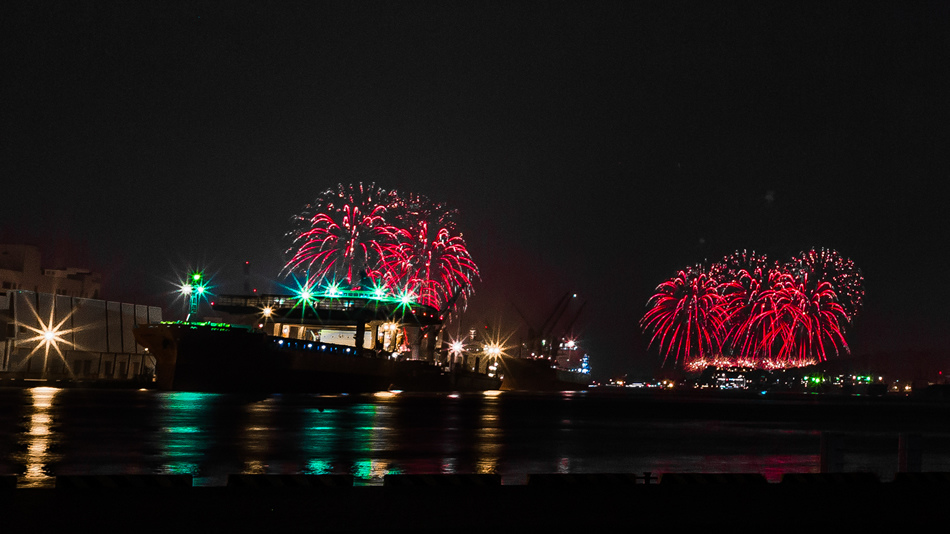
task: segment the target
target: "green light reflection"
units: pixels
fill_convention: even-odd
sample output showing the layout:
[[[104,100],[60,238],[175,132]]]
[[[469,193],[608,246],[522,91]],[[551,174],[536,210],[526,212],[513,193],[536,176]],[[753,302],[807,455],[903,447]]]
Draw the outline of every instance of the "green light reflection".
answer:
[[[210,408],[221,395],[206,393],[184,392],[159,393],[161,436],[161,452],[163,459],[160,471],[172,474],[190,474],[196,477],[201,474],[201,464],[207,451],[212,444],[210,428],[212,423]]]

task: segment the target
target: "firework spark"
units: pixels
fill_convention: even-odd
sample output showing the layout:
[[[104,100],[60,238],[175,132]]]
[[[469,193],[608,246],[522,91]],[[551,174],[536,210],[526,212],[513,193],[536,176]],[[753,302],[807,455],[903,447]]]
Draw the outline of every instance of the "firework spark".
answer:
[[[726,316],[715,278],[708,275],[702,266],[698,265],[677,273],[674,278],[660,284],[650,301],[652,305],[641,321],[642,328],[654,331],[650,344],[657,343],[664,356],[664,362],[672,355],[676,363],[713,355],[721,349]]]
[[[310,285],[321,285],[326,281],[344,281],[351,286],[359,282],[360,272],[372,278],[378,277],[383,263],[385,247],[398,239],[398,229],[386,222],[386,214],[398,204],[394,193],[379,189],[373,184],[340,186],[326,190],[293,219],[295,228],[288,235],[293,238],[292,256],[284,269],[286,273],[301,272],[306,273]]]
[[[827,282],[832,286],[838,301],[850,320],[859,314],[863,306],[864,290],[864,282],[861,270],[856,267],[853,261],[840,255],[837,251],[823,248],[817,250],[813,248],[806,252],[802,252],[786,265],[786,269],[800,279],[807,277],[809,281],[809,289],[814,290],[819,284]]]
[[[288,235],[293,241],[289,254],[291,258],[285,266],[284,272],[305,274],[312,286],[340,280],[352,287],[360,286],[365,290],[378,291],[382,289],[392,295],[412,294],[417,302],[441,309],[451,309],[460,301],[464,303],[479,275],[477,266],[468,251],[463,237],[456,224],[457,211],[417,194],[403,194],[360,184],[356,186],[340,185],[323,193],[300,214],[294,217],[294,228]]]
[[[649,308],[641,321],[641,328],[652,333],[650,344],[658,343],[665,363],[672,353],[675,362],[689,369],[707,362],[730,362],[747,367],[780,368],[807,365],[849,350],[844,331],[861,307],[864,293],[862,276],[851,260],[830,249],[811,249],[785,264],[767,261],[766,256],[744,251],[732,254],[710,267],[708,277],[701,265],[680,272],[670,280],[661,284],[648,302]]]

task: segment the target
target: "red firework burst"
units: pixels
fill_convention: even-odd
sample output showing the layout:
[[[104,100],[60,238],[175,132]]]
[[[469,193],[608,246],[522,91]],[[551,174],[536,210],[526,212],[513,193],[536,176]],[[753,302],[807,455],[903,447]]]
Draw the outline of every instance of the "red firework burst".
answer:
[[[419,301],[440,309],[453,306],[460,298],[463,303],[471,293],[473,281],[478,278],[478,268],[468,251],[462,235],[458,230],[456,221],[457,211],[432,201],[421,195],[408,195],[397,217],[405,238],[387,248],[387,255],[393,260],[388,264],[391,269],[387,275],[393,284],[417,295]]]
[[[652,331],[650,345],[658,343],[665,359],[675,352],[675,361],[687,367],[699,365],[703,362],[728,360],[765,368],[799,366],[825,360],[831,355],[850,351],[845,338],[845,329],[860,308],[864,292],[861,274],[851,261],[832,250],[814,249],[783,265],[770,262],[765,257],[744,251],[731,254],[711,267],[709,276],[704,278],[702,266],[696,266],[661,284],[648,303],[649,309],[641,321],[642,329]],[[689,310],[702,310],[702,316]]]
[[[651,307],[640,321],[643,329],[653,331],[650,346],[657,342],[665,363],[672,353],[675,362],[687,362],[693,359],[699,359],[716,354],[721,349],[726,316],[715,278],[708,275],[702,266],[698,265],[679,272],[672,279],[660,284],[648,303]]]
[[[336,189],[329,189],[323,193],[300,214],[294,217],[296,229],[289,234],[293,238],[292,257],[285,266],[285,272],[306,272],[311,284],[343,280],[350,285],[358,281],[358,275],[362,270],[372,278],[379,277],[385,254],[385,247],[401,238],[399,229],[387,223],[386,214],[398,204],[394,193],[376,188],[375,184],[352,186],[341,185]]]
[[[771,360],[796,366],[814,359],[825,361],[832,349],[837,354],[841,350],[848,351],[843,328],[848,318],[829,281],[810,285],[807,275],[796,280],[790,273],[781,273],[773,288],[763,292],[761,299],[770,301],[769,309],[750,319],[751,323],[757,324],[763,333],[761,344],[768,351]]]
[[[785,266],[797,277],[807,277],[813,291],[819,283],[826,282],[831,284],[839,303],[842,307],[850,320],[859,314],[863,305],[864,291],[864,282],[861,270],[857,268],[852,260],[844,257],[834,250],[822,248],[818,249],[813,248],[806,252],[802,252]]]
[[[724,300],[724,306],[727,317],[727,342],[732,354],[746,361],[761,361],[771,359],[770,346],[768,341],[772,327],[760,318],[769,317],[776,306],[772,289],[783,282],[783,273],[776,264],[770,269],[751,272],[741,271],[737,279],[721,284]]]
[[[405,195],[361,184],[357,187],[341,185],[322,194],[299,215],[294,218],[296,228],[288,234],[294,240],[285,272],[307,272],[311,283],[321,283],[327,280],[344,280],[351,286],[361,281],[356,277],[362,272],[375,282],[382,282],[391,294],[414,294],[416,301],[441,309],[454,307],[459,299],[463,302],[471,294],[473,281],[478,278],[478,270],[455,223],[457,212],[420,195],[410,194]]]

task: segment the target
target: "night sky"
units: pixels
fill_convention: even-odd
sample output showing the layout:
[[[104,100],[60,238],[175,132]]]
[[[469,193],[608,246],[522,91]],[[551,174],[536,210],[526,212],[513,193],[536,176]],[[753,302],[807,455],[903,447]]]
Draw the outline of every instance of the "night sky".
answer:
[[[242,291],[244,261],[251,261],[252,285],[267,292],[281,269],[289,218],[320,191],[339,183],[374,182],[380,187],[420,193],[460,209],[462,230],[483,275],[462,322],[513,331],[524,324],[515,307],[537,326],[568,290],[586,304],[574,328],[590,355],[595,378],[651,372],[660,362],[636,326],[654,286],[693,263],[749,248],[783,261],[809,247],[831,247],[855,261],[865,276],[865,309],[848,332],[854,354],[918,351],[947,354],[948,316],[946,190],[950,112],[950,10],[946,3],[860,3],[845,7],[827,3],[583,2],[64,2],[20,2],[0,8],[3,80],[0,95],[0,241],[40,244],[48,267],[88,266],[103,272],[105,297],[170,306],[172,283],[191,266],[207,269],[221,293]]]

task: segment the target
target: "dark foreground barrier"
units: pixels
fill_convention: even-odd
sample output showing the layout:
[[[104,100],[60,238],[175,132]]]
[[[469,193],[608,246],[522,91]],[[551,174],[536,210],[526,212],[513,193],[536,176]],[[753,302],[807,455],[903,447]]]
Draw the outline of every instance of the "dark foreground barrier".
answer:
[[[914,473],[904,472],[898,472],[895,476],[894,483],[900,485],[913,485],[917,484],[938,485],[950,485],[950,472],[918,472]]]
[[[664,485],[764,485],[768,483],[766,478],[762,475],[758,473],[664,473],[659,482]]]
[[[432,475],[420,474],[396,474],[383,476],[383,487],[474,487],[501,486],[501,476],[494,474],[436,474]]]
[[[297,475],[245,474],[228,474],[227,487],[261,488],[299,488],[322,487],[352,487],[354,483],[354,475]]]
[[[647,484],[656,481],[656,477],[652,477],[652,473],[646,473],[642,476],[630,473],[599,473],[595,474],[529,474],[527,478],[527,486],[548,486],[552,487],[573,486],[590,486],[594,487],[619,486],[625,486],[637,484]]]
[[[125,487],[107,477],[62,477],[76,490],[23,488],[0,492],[1,532],[69,532],[73,531],[154,533],[273,532],[280,534],[326,532],[588,532],[705,529],[742,524],[764,528],[782,526],[801,515],[822,511],[816,518],[822,529],[838,527],[847,531],[905,531],[934,524],[945,506],[947,492],[900,483],[840,484],[764,483],[741,477],[691,477],[692,483],[674,483],[675,476],[665,475],[661,484],[591,484],[595,477],[576,484],[539,484],[501,485],[493,477],[463,477],[456,475],[401,478],[409,475],[394,475],[382,486],[289,486],[300,481],[290,478],[282,486],[206,487],[140,485],[134,478],[124,477]],[[270,484],[269,478],[257,478],[254,483]]]
[[[871,484],[875,485],[880,484],[880,480],[876,474],[864,472],[855,472],[851,473],[804,473],[784,474],[781,480],[781,484],[835,485],[840,486],[866,485]]]
[[[120,489],[190,488],[193,484],[192,475],[186,474],[176,474],[170,475],[57,475],[55,481],[55,488],[61,490]]]

